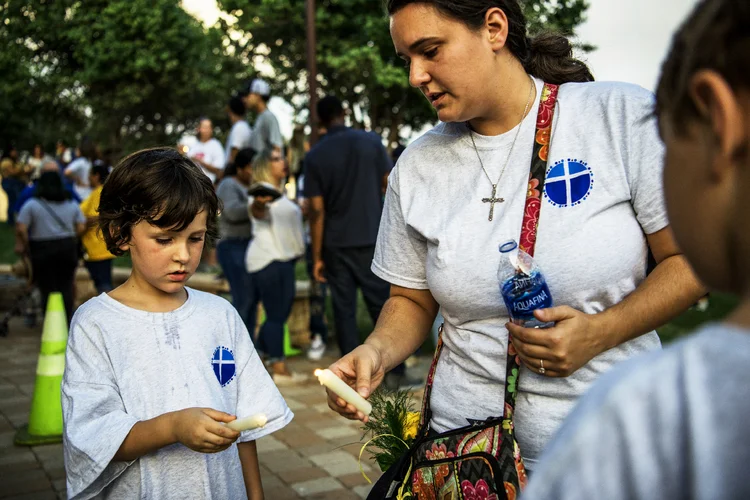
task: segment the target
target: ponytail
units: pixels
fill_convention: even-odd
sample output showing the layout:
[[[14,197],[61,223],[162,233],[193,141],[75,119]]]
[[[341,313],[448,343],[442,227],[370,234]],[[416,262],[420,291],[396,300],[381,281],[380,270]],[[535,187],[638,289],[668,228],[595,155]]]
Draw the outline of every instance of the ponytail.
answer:
[[[533,38],[527,38],[527,51],[524,58],[520,58],[525,70],[529,73],[543,80],[544,82],[557,85],[570,82],[587,82],[594,81],[594,77],[585,63],[573,57],[573,48],[570,42],[565,36],[551,32],[545,32]]]

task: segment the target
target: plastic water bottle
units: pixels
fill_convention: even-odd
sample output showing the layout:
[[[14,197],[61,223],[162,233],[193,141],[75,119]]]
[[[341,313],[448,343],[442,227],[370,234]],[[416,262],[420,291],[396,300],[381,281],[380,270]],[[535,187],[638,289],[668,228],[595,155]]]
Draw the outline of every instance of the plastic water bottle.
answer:
[[[531,328],[545,328],[553,326],[553,322],[544,323],[535,318],[533,313],[537,309],[553,307],[552,297],[543,274],[530,255],[519,248],[515,239],[502,243],[499,247],[501,258],[498,270],[498,278],[501,293],[511,319],[514,323]]]

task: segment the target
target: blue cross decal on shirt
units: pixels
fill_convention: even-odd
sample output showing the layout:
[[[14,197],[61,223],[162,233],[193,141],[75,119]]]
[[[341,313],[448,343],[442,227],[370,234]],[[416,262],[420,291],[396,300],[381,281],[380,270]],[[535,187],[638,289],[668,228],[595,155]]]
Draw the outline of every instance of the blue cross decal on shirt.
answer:
[[[588,198],[594,183],[593,172],[584,161],[569,158],[555,163],[548,171],[544,191],[545,198],[552,204],[559,207],[577,206]]]
[[[211,363],[212,363],[214,373],[222,387],[228,385],[234,377],[236,370],[235,359],[231,350],[223,346],[219,346],[214,351]]]

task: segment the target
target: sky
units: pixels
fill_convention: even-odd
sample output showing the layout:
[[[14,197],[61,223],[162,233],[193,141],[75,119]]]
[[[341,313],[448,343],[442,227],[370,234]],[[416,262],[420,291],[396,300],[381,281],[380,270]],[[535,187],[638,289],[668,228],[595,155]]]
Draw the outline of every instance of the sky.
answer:
[[[579,41],[597,46],[597,50],[583,56],[597,79],[604,81],[622,81],[637,84],[649,90],[655,90],[661,64],[667,53],[672,34],[698,1],[696,0],[589,0],[590,6],[587,12],[587,21],[578,28]],[[219,15],[215,0],[183,0],[183,8],[208,25],[214,24]],[[268,107],[278,116],[283,133],[288,139],[292,131],[292,108],[280,99],[272,99]],[[423,98],[415,91],[414,98]]]

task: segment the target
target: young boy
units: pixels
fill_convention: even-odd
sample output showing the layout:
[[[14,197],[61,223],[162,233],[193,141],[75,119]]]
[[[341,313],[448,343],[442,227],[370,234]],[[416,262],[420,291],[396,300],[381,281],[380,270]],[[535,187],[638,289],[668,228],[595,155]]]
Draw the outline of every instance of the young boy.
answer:
[[[663,71],[657,94],[657,108],[661,132],[667,147],[664,181],[669,218],[679,245],[701,279],[711,288],[739,294],[741,305],[722,323],[709,326],[687,340],[658,353],[637,359],[603,377],[571,414],[532,476],[523,499],[750,499],[750,428],[746,420],[750,412],[750,234],[747,222],[750,212],[750,113],[750,3],[746,0],[703,0],[677,34]]]
[[[109,251],[116,255],[131,254],[132,273],[126,282],[108,294],[101,294],[80,307],[73,319],[66,357],[66,368],[63,380],[64,450],[69,498],[195,498],[208,499],[263,498],[255,440],[287,425],[293,416],[264,368],[235,309],[226,300],[184,286],[199,264],[204,243],[215,237],[218,200],[211,182],[196,165],[173,149],[159,148],[137,152],[123,160],[114,170],[103,187],[99,209],[99,222]],[[265,427],[238,433],[224,426],[225,422],[264,413],[268,420]]]

